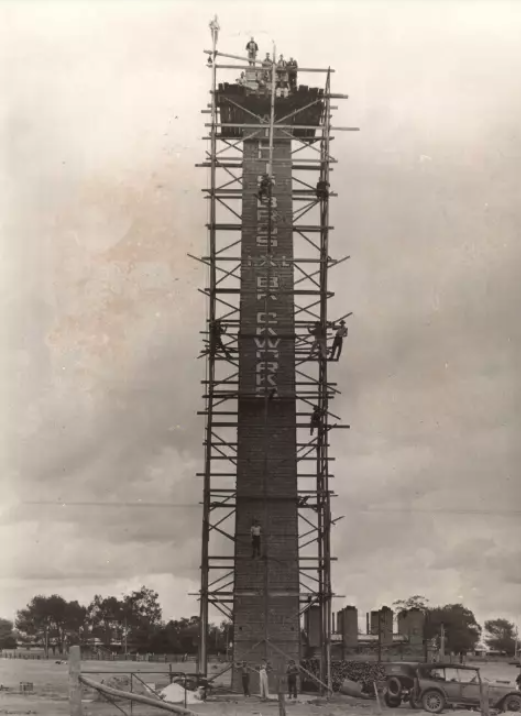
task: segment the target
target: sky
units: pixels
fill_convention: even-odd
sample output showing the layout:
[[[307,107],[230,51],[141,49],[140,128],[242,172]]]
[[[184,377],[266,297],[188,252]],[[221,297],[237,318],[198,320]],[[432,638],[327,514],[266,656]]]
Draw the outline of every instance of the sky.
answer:
[[[204,122],[210,79],[203,50],[210,48],[209,20],[219,15],[221,49],[237,55],[253,33],[263,52],[276,47],[303,66],[334,67],[333,90],[350,94],[336,112],[334,124],[360,127],[360,133],[337,133],[331,206],[334,251],[352,258],[330,273],[336,312],[353,311],[348,342],[334,375],[342,394],[333,408],[352,428],[333,436],[335,515],[344,515],[333,534],[336,605],[356,604],[361,612],[419,593],[435,604],[462,602],[482,621],[501,615],[521,624],[521,397],[519,389],[521,270],[519,179],[521,168],[521,43],[521,3],[496,0],[365,0],[257,2],[21,1],[0,3],[0,201],[1,231],[0,292],[2,421],[0,537],[0,616],[11,618],[36,594],[57,594],[86,603],[97,593],[119,595],[144,584],[158,591],[166,619],[197,614],[200,553],[202,443],[200,333],[205,321],[204,269],[185,255],[206,252],[205,172],[194,165],[204,160]],[[124,505],[141,501],[157,507]]]

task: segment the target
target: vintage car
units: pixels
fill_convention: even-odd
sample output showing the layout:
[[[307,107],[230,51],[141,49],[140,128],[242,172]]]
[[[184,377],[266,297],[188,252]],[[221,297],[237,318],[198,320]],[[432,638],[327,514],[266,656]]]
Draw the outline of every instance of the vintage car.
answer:
[[[440,714],[446,707],[479,707],[481,702],[480,672],[478,668],[460,664],[424,663],[415,665],[410,664],[389,664],[386,670],[386,679],[385,702],[392,707],[407,701],[412,708],[421,707],[429,713]],[[483,680],[491,709],[521,713],[521,693],[514,688],[513,684]]]
[[[418,668],[423,664],[420,662],[390,662],[384,664],[386,676],[385,680],[384,699],[387,706],[392,707],[397,707],[404,703],[408,703],[416,682]]]

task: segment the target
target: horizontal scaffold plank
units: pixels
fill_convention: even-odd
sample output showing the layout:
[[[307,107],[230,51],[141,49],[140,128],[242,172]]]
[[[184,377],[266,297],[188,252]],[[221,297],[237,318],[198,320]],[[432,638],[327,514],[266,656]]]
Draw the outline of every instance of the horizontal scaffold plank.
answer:
[[[314,233],[318,233],[324,230],[332,231],[336,227],[332,226],[323,226],[319,224],[305,225],[298,225],[296,224],[291,227],[293,232]],[[243,223],[207,223],[206,226],[209,230],[214,229],[217,231],[241,231],[243,227]]]

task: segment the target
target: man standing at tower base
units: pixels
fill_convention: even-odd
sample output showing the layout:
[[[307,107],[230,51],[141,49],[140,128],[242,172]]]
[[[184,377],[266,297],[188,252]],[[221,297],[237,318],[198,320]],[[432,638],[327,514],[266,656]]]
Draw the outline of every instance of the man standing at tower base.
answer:
[[[259,673],[259,678],[260,696],[262,701],[265,701],[269,699],[268,669],[267,663],[264,659],[261,663],[261,667]]]

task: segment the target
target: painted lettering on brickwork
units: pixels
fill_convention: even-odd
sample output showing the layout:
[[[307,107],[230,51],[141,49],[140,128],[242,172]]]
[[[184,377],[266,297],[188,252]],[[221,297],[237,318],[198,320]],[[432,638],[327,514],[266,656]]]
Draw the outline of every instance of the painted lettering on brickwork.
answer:
[[[271,255],[262,255],[256,258],[249,255],[246,261],[243,265],[247,267],[264,268],[268,266],[277,268],[280,267],[289,267],[290,265],[285,255],[278,258]]]
[[[278,324],[277,304],[279,285],[279,277],[276,272],[278,266],[286,264],[285,256],[277,257],[275,252],[278,246],[278,222],[277,198],[257,198],[257,221],[256,248],[268,252],[255,257],[251,263],[259,272],[256,277],[256,299],[259,305],[256,315],[256,323],[254,343],[256,364],[255,377],[255,391],[257,396],[264,396],[269,389],[271,396],[277,395],[277,376],[279,369],[279,348],[280,340],[277,336]],[[257,183],[260,188],[262,177],[258,176]]]

